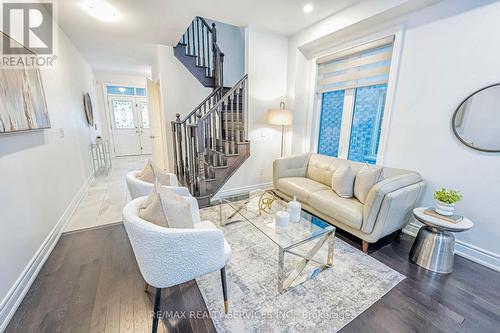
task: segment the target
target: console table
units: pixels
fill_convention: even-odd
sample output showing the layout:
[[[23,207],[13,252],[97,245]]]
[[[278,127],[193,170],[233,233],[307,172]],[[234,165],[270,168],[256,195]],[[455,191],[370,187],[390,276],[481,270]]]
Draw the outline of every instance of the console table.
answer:
[[[91,143],[90,147],[91,151],[93,168],[95,177],[101,174],[107,175],[112,166],[111,158],[111,154],[109,142],[106,139],[98,143]]]

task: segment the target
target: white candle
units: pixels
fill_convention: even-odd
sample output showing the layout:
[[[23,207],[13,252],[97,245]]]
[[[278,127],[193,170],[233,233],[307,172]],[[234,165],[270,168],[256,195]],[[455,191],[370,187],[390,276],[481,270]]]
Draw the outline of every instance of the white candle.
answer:
[[[294,198],[292,202],[291,200],[288,204],[288,209],[287,209],[290,216],[290,222],[294,222],[295,223],[300,221],[301,219],[301,204],[297,201],[295,197]]]
[[[288,225],[290,218],[290,216],[288,212],[284,211],[278,211],[276,214],[275,218],[276,222],[276,225],[281,227],[285,227]]]

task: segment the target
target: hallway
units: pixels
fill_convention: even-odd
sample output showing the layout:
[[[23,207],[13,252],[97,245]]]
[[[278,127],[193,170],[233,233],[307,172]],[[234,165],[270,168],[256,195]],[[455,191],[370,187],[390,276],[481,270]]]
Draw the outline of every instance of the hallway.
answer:
[[[124,206],[130,198],[128,192],[126,184],[124,180],[127,173],[132,170],[142,169],[149,155],[143,155],[141,156],[120,157],[114,159],[112,168],[107,176],[103,175],[97,176],[89,187],[88,191],[76,210],[64,231],[65,232],[75,231],[120,222],[122,221],[122,210]]]

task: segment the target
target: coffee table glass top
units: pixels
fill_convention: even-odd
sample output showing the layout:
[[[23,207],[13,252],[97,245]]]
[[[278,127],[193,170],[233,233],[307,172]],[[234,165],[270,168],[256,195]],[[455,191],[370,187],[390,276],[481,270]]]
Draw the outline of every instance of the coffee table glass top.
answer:
[[[220,204],[227,204],[230,208],[224,215],[221,208],[221,225],[229,224],[238,219],[238,215],[242,217],[258,229],[271,240],[282,249],[286,249],[294,247],[302,243],[312,240],[321,236],[335,231],[335,227],[320,219],[302,210],[301,215],[301,219],[298,223],[290,222],[284,227],[276,225],[275,218],[275,213],[280,210],[286,210],[287,206],[286,202],[276,197],[275,196],[270,209],[268,212],[259,211],[259,202],[262,204],[261,198],[265,191],[251,191],[248,198],[228,197],[220,197]],[[273,198],[270,193],[266,191],[264,199]],[[263,203],[270,203],[267,199]]]

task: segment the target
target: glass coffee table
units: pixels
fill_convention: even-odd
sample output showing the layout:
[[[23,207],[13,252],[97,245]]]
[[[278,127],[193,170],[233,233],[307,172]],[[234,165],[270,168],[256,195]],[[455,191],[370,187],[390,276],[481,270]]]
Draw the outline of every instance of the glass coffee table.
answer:
[[[280,210],[286,210],[287,203],[270,191],[252,191],[247,198],[231,196],[221,197],[219,202],[221,227],[230,223],[247,221],[278,246],[278,289],[280,293],[292,288],[317,275],[324,270],[330,268],[333,262],[333,245],[335,234],[335,227],[320,219],[302,210],[300,222],[290,222],[284,227],[275,224],[275,213]],[[291,270],[285,271],[285,253],[301,258]],[[327,246],[326,258],[318,259],[317,253],[325,246]],[[315,241],[306,251],[299,251],[302,246]],[[223,216],[223,205],[227,205],[231,209],[224,209],[227,216]],[[310,266],[314,268],[310,271],[305,270]]]

